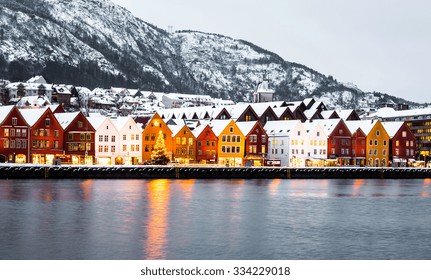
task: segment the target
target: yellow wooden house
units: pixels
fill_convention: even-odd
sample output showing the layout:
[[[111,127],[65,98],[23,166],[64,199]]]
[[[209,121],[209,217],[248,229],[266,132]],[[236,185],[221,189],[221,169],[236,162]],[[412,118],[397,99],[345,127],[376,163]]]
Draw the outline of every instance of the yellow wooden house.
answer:
[[[245,143],[245,137],[239,128],[234,120],[213,120],[210,124],[211,128],[218,139],[218,154],[217,164],[225,166],[243,166]]]
[[[351,123],[355,124],[365,133],[366,137],[366,165],[372,167],[387,167],[389,163],[389,145],[390,137],[382,124],[379,120],[364,120],[362,121],[346,121],[351,124]]]

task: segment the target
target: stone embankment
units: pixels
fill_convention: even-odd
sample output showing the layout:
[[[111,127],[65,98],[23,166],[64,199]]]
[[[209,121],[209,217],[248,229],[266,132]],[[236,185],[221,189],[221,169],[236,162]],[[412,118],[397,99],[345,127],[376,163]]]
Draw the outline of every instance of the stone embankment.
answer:
[[[423,168],[357,168],[353,167],[329,168],[302,168],[268,167],[218,167],[214,166],[208,167],[164,166],[63,166],[35,165],[2,165],[0,168],[0,179],[115,179],[321,179],[325,178],[332,179],[398,179],[431,178],[431,169]]]

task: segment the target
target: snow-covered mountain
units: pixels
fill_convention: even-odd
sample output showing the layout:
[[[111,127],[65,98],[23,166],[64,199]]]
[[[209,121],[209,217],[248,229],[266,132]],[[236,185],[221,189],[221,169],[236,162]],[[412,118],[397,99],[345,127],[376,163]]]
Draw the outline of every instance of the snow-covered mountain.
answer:
[[[313,96],[324,101],[330,107],[374,107],[378,103],[392,103],[407,102],[397,98],[377,93],[364,93],[353,85],[340,83],[330,76],[326,76],[300,64],[285,61],[279,56],[245,41],[233,39],[225,36],[194,31],[184,31],[169,33],[133,16],[129,11],[106,0],[0,0],[0,77],[13,81],[24,80],[35,74],[43,74],[50,82],[72,84],[90,87],[138,87],[143,90],[204,94],[236,101],[250,101],[257,84],[266,76],[271,82],[271,86],[276,90],[276,100],[298,100]]]

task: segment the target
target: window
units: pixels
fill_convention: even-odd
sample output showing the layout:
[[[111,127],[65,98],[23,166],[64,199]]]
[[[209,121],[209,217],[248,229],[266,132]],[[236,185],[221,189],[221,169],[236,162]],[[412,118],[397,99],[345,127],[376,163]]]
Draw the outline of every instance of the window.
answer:
[[[396,140],[395,145],[397,148],[399,145],[399,140]]]
[[[80,140],[85,140],[85,133],[80,133]]]
[[[50,126],[50,120],[51,119],[47,118],[45,120],[45,126],[48,127]]]
[[[136,151],[140,151],[140,145],[135,145],[135,149]]]
[[[135,135],[133,134],[131,134],[131,140],[134,141],[135,139]]]
[[[22,137],[27,137],[27,130],[26,129],[22,129],[21,133],[22,131]]]
[[[224,134],[222,137],[222,142],[226,142],[226,136]]]
[[[4,148],[9,148],[9,139],[5,139],[4,142]]]
[[[135,140],[139,140],[139,134],[136,134],[135,136]]]
[[[180,145],[181,143],[181,138],[180,137],[176,137],[176,139],[175,140],[177,145]]]
[[[384,149],[383,152],[383,156],[386,156],[386,149]]]
[[[380,136],[380,131],[378,129],[376,132],[376,136]]]
[[[78,121],[78,128],[83,128],[83,122],[82,121]]]
[[[193,138],[188,138],[188,144],[189,146],[193,146],[194,140],[193,142]]]
[[[383,140],[383,145],[386,146],[387,145],[387,141],[385,140]]]
[[[374,145],[377,146],[378,146],[378,140],[374,140]]]
[[[234,127],[232,126],[230,126],[229,130],[232,134],[234,131]]]
[[[70,141],[74,139],[73,135],[74,134],[70,133],[68,135],[68,140],[70,140]]]
[[[399,148],[395,148],[395,155],[398,156],[399,154]]]
[[[134,152],[135,150],[135,145],[131,145],[131,151]]]
[[[12,117],[12,125],[17,125],[17,118],[16,117]]]
[[[340,135],[343,134],[343,129],[339,129],[339,133]]]
[[[376,149],[374,149],[374,155],[377,156],[378,154],[378,150]]]
[[[10,134],[9,129],[5,128],[4,131],[4,135],[5,137],[9,137]]]
[[[86,140],[89,141],[91,140],[91,135],[92,134],[88,133],[86,135]]]
[[[114,138],[116,138],[115,135],[112,135],[111,138],[111,142],[115,142],[116,139]]]
[[[229,134],[227,137],[227,142],[231,142],[231,136]]]
[[[104,137],[104,142],[108,142],[109,138],[108,134],[107,136],[106,134]]]
[[[116,146],[111,146],[111,152],[115,152],[116,150]]]
[[[10,135],[11,137],[15,137],[15,129],[10,129]]]
[[[240,153],[240,147],[237,146],[236,149],[236,153]]]
[[[123,140],[126,141],[127,139],[127,135],[125,134],[123,134]],[[156,139],[153,139],[153,135],[151,140],[154,140]],[[154,137],[155,137],[155,136],[154,135]]]
[[[262,135],[262,143],[266,143],[266,135]]]
[[[103,135],[99,135],[99,142],[103,142]]]
[[[108,145],[104,145],[104,151],[105,153],[108,152]]]
[[[318,138],[320,136],[320,132],[318,130],[317,135]]]
[[[236,136],[237,142],[240,142],[240,136]]]
[[[301,134],[300,130],[299,132],[298,130],[297,135],[300,136]]]
[[[181,139],[181,143],[182,145],[186,145],[187,143],[187,138],[186,137],[182,137]]]
[[[127,145],[123,145],[122,150],[123,152],[127,151]]]
[[[59,147],[59,141],[55,140],[54,139],[53,145],[55,146],[52,146],[56,149],[60,148]]]
[[[404,139],[407,135],[407,132],[406,131],[402,131],[402,136]]]

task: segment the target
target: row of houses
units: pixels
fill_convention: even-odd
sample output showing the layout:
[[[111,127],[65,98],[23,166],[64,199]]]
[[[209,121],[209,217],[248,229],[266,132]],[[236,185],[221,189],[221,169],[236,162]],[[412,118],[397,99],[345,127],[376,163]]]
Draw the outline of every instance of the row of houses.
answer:
[[[241,104],[233,107],[225,106],[221,108],[207,107],[186,108],[171,111],[163,110],[150,116],[137,118],[96,116],[86,117],[80,112],[66,113],[61,106],[49,106],[42,108],[19,108],[15,106],[0,106],[0,161],[22,163],[52,164],[58,162],[77,164],[100,164],[104,165],[125,164],[139,164],[151,161],[151,155],[157,140],[158,135],[162,135],[171,161],[187,164],[217,164],[227,166],[253,166],[270,165],[293,166],[317,166],[340,165],[373,166],[405,165],[414,159],[416,148],[414,136],[404,122],[383,123],[378,120],[368,120],[364,121],[335,118],[336,111],[321,110],[312,101],[295,104],[270,103]],[[311,118],[306,118],[307,112],[313,113]],[[304,106],[311,109],[302,110]]]

